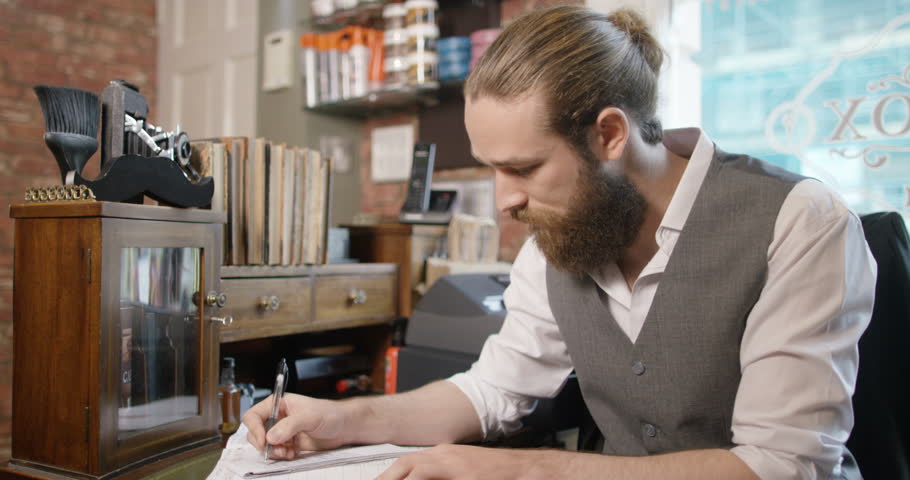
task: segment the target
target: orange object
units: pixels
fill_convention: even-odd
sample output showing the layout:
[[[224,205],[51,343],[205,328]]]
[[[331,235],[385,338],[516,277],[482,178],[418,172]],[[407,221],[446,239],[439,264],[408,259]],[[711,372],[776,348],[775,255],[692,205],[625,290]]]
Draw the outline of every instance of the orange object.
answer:
[[[349,36],[345,35],[340,35],[335,39],[336,41],[335,48],[340,51],[346,51],[350,49],[352,44]]]
[[[329,41],[330,43],[329,34],[316,34],[316,46],[317,50],[323,52],[329,50]]]
[[[387,348],[385,358],[386,362],[385,367],[385,383],[384,388],[385,394],[392,394],[397,393],[397,376],[399,352],[402,347],[396,346]]]
[[[371,53],[368,74],[368,78],[372,89],[380,89],[385,79],[384,62],[385,58],[384,47],[383,30],[367,29],[367,42]]]
[[[317,48],[317,35],[312,33],[305,33],[300,36],[299,43],[302,48]]]
[[[367,29],[362,27],[357,26],[353,26],[348,28],[348,32],[352,45],[367,45]]]

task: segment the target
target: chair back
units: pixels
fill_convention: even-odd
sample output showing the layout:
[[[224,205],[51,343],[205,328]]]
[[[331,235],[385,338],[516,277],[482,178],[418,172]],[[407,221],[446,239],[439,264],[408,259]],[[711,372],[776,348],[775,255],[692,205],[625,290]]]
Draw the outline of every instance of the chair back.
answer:
[[[910,480],[910,377],[907,373],[910,368],[910,241],[903,218],[897,212],[881,212],[861,216],[866,240],[878,266],[874,308],[870,325],[859,341],[859,367],[856,389],[853,398],[855,422],[847,447],[855,457],[865,479]]]

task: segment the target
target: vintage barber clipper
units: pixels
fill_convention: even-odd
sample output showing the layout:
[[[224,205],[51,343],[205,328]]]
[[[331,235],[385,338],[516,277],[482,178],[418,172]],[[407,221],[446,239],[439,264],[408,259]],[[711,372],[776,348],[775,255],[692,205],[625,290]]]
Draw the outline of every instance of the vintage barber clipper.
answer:
[[[97,95],[88,91],[65,87],[36,86],[35,90],[41,104],[46,126],[45,141],[57,160],[65,185],[87,185],[98,200],[141,203],[144,194],[167,205],[182,207],[198,207],[210,204],[214,189],[211,177],[201,177],[189,163],[191,149],[185,132],[168,132],[147,122],[148,105],[135,87],[122,80],[115,80],[104,90],[102,106],[102,158],[100,174],[95,180],[87,180],[80,174],[86,162],[97,149],[98,117],[99,108]]]

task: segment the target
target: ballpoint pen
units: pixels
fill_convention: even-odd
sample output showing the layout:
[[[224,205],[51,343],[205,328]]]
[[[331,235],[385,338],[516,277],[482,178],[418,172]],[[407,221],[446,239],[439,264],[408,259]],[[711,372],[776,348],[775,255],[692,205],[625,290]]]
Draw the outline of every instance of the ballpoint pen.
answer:
[[[280,404],[287,385],[288,377],[288,369],[285,358],[282,358],[279,362],[277,370],[272,399],[272,406],[271,413],[266,423],[265,428],[266,433],[273,427],[278,420],[279,410]],[[266,439],[264,454],[264,460],[269,460],[270,450],[271,446]]]

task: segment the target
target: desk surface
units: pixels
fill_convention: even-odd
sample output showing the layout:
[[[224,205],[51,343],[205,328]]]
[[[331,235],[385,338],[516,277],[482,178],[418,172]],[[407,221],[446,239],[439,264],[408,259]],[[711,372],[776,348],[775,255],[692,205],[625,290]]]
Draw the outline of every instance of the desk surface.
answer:
[[[207,451],[172,463],[166,467],[151,474],[142,476],[141,470],[149,467],[139,468],[139,472],[127,473],[122,477],[132,480],[205,480],[212,471],[220,458],[223,448],[219,448],[215,448]],[[66,476],[32,468],[7,463],[0,466],[0,479],[5,480],[73,480],[73,477]],[[169,458],[164,458],[161,462],[168,462]]]
[[[211,473],[220,457],[223,449],[218,449],[191,458],[178,463],[147,477],[143,480],[205,480],[207,476]]]

